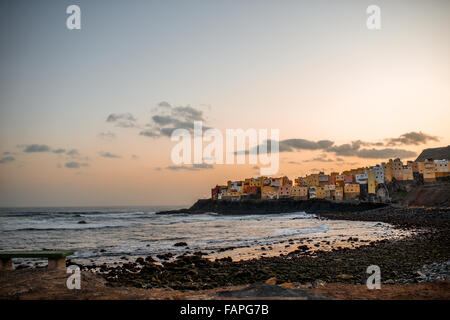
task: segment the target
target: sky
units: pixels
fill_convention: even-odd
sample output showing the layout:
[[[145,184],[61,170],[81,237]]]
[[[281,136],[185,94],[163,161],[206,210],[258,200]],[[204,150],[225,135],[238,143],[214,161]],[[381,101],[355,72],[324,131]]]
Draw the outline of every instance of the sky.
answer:
[[[211,186],[258,175],[260,171],[252,164],[232,165],[176,166],[171,159],[171,151],[175,144],[170,138],[170,132],[179,127],[190,130],[194,120],[201,121],[205,127],[220,129],[280,129],[280,174],[292,178],[322,170],[329,172],[376,164],[398,155],[404,160],[413,160],[425,148],[450,145],[450,26],[448,1],[324,1],[276,0],[204,1],[196,0],[134,1],[37,1],[7,0],[0,3],[0,206],[187,205],[202,197],[209,197]],[[66,25],[68,5],[77,4],[81,10],[81,30],[69,30]],[[369,30],[366,25],[368,5],[379,5],[381,12],[381,30]]]

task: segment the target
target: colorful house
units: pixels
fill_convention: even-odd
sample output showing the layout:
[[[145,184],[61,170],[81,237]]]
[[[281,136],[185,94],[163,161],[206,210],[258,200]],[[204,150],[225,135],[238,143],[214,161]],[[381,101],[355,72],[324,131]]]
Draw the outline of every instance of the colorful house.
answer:
[[[354,199],[360,196],[360,184],[356,183],[349,183],[344,185],[344,198],[347,200]]]
[[[296,200],[307,200],[308,198],[308,188],[307,186],[303,186],[295,185],[291,187],[290,195]]]

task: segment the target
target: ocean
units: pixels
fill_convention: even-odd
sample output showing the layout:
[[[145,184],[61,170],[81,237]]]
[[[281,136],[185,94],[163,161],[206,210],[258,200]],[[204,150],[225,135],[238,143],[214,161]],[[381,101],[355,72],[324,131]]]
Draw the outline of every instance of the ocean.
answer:
[[[62,207],[57,208],[0,208],[0,250],[72,249],[76,252],[70,259],[81,264],[111,264],[122,263],[139,257],[154,256],[170,252],[175,256],[180,254],[201,251],[212,257],[231,256],[235,259],[248,259],[281,254],[286,247],[285,243],[293,240],[321,244],[321,248],[326,247],[325,242],[331,242],[329,247],[348,244],[347,238],[356,236],[361,240],[376,240],[399,236],[401,232],[384,223],[369,222],[323,220],[314,215],[302,212],[260,215],[220,215],[215,213],[158,215],[154,212],[168,208],[156,207]],[[16,259],[13,264],[44,265],[46,261],[27,259]],[[188,247],[173,246],[178,242],[186,242]]]

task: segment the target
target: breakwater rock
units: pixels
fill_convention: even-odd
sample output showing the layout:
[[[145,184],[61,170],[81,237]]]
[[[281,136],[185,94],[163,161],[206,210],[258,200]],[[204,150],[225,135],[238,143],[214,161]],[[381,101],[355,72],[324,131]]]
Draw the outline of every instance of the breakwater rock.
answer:
[[[238,214],[270,214],[302,211],[315,213],[326,212],[358,212],[382,208],[387,206],[387,204],[381,203],[357,202],[358,201],[346,202],[339,202],[322,199],[298,200],[285,199],[273,200],[251,200],[231,201],[221,200],[201,199],[189,208],[157,212],[160,214],[165,214],[188,213],[195,214],[212,212],[231,215]]]

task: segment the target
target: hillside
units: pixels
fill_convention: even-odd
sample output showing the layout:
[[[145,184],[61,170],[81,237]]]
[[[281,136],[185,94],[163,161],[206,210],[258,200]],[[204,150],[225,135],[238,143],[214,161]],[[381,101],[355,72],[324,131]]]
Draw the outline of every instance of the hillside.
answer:
[[[422,152],[415,161],[423,161],[426,159],[430,159],[430,158],[435,160],[438,159],[450,159],[450,145],[446,147],[432,148],[424,149]]]
[[[450,183],[436,183],[433,184],[417,186],[407,193],[407,194],[403,201],[404,204],[410,206],[440,207],[450,207]]]

